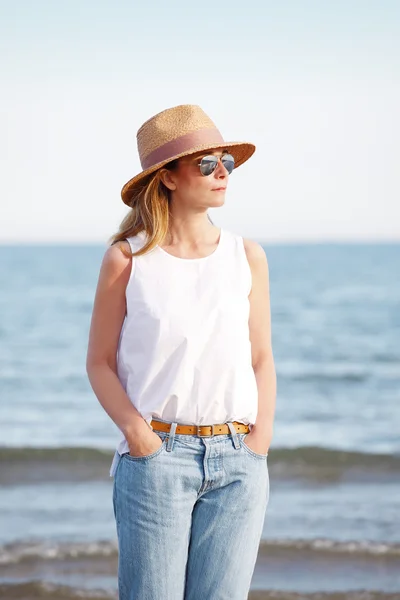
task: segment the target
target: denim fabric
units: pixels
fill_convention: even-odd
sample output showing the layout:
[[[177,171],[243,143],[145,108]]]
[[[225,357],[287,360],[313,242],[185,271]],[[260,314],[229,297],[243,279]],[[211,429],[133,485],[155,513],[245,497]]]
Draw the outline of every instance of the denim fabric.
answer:
[[[113,503],[119,547],[118,584],[120,600],[247,600],[259,547],[269,496],[269,480],[267,456],[255,453],[245,443],[246,434],[237,434],[233,425],[229,422],[230,434],[201,437],[174,433],[177,423],[173,423],[169,433],[155,431],[164,442],[154,453],[141,457],[132,457],[127,453],[122,455],[115,474],[113,488]]]

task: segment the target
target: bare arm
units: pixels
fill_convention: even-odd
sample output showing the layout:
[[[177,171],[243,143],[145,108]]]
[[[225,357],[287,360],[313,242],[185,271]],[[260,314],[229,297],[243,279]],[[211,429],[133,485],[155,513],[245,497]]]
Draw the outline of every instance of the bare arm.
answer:
[[[152,452],[155,448],[155,436],[160,443],[160,438],[151,430],[146,421],[130,401],[117,376],[117,351],[119,338],[126,311],[125,290],[131,271],[132,259],[123,254],[117,244],[106,249],[101,266],[94,302],[89,337],[86,365],[86,369],[90,383],[97,398],[104,409],[125,436],[130,446],[134,444],[144,454]],[[119,242],[124,245],[128,242]]]
[[[277,388],[276,375],[272,347],[270,298],[269,285],[269,272],[266,254],[260,244],[247,238],[244,242],[246,253],[252,273],[252,288],[249,296],[250,306],[249,328],[252,353],[252,363],[257,382],[258,392],[258,413],[255,424],[251,432],[257,439],[258,450],[253,449],[262,453],[268,451],[273,435],[273,425],[276,403],[276,392]]]

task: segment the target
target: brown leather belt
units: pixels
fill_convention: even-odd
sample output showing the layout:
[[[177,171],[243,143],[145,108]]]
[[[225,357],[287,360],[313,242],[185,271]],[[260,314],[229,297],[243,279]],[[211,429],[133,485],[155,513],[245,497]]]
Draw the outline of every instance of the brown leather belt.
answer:
[[[226,434],[230,434],[230,430],[227,424],[223,423],[224,424],[202,425],[177,425],[175,433],[178,434],[197,435],[201,437],[209,437],[215,435]],[[166,432],[170,432],[171,423],[167,423],[153,419],[151,421],[151,427],[155,430]],[[233,424],[237,433],[248,433],[250,429],[249,425],[234,421]]]

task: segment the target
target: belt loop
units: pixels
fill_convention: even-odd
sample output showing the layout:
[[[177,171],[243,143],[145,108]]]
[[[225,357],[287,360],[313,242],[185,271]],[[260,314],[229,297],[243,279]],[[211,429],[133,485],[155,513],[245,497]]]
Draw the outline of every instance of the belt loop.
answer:
[[[166,435],[168,435],[168,439],[167,443],[166,448],[167,451],[171,451],[173,446],[173,442],[175,437],[175,433],[177,426],[178,423],[176,422],[172,422],[171,425],[169,433]]]
[[[232,422],[227,422],[227,424],[230,430],[232,437],[233,442],[235,449],[239,449],[240,448],[240,444],[238,434],[235,429],[235,427]]]

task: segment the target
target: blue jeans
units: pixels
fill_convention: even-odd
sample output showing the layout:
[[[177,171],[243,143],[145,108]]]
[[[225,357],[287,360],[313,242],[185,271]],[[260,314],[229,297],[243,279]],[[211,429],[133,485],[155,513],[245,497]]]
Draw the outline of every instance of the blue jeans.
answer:
[[[113,488],[113,503],[119,549],[118,576],[119,600],[247,600],[254,570],[269,497],[269,480],[267,456],[255,453],[244,442],[245,434],[237,434],[232,423],[228,423],[231,433],[209,437],[201,437],[175,433],[177,423],[173,422],[169,433],[155,431],[164,442],[154,453],[141,457],[132,457],[127,453],[122,455],[115,474]]]

